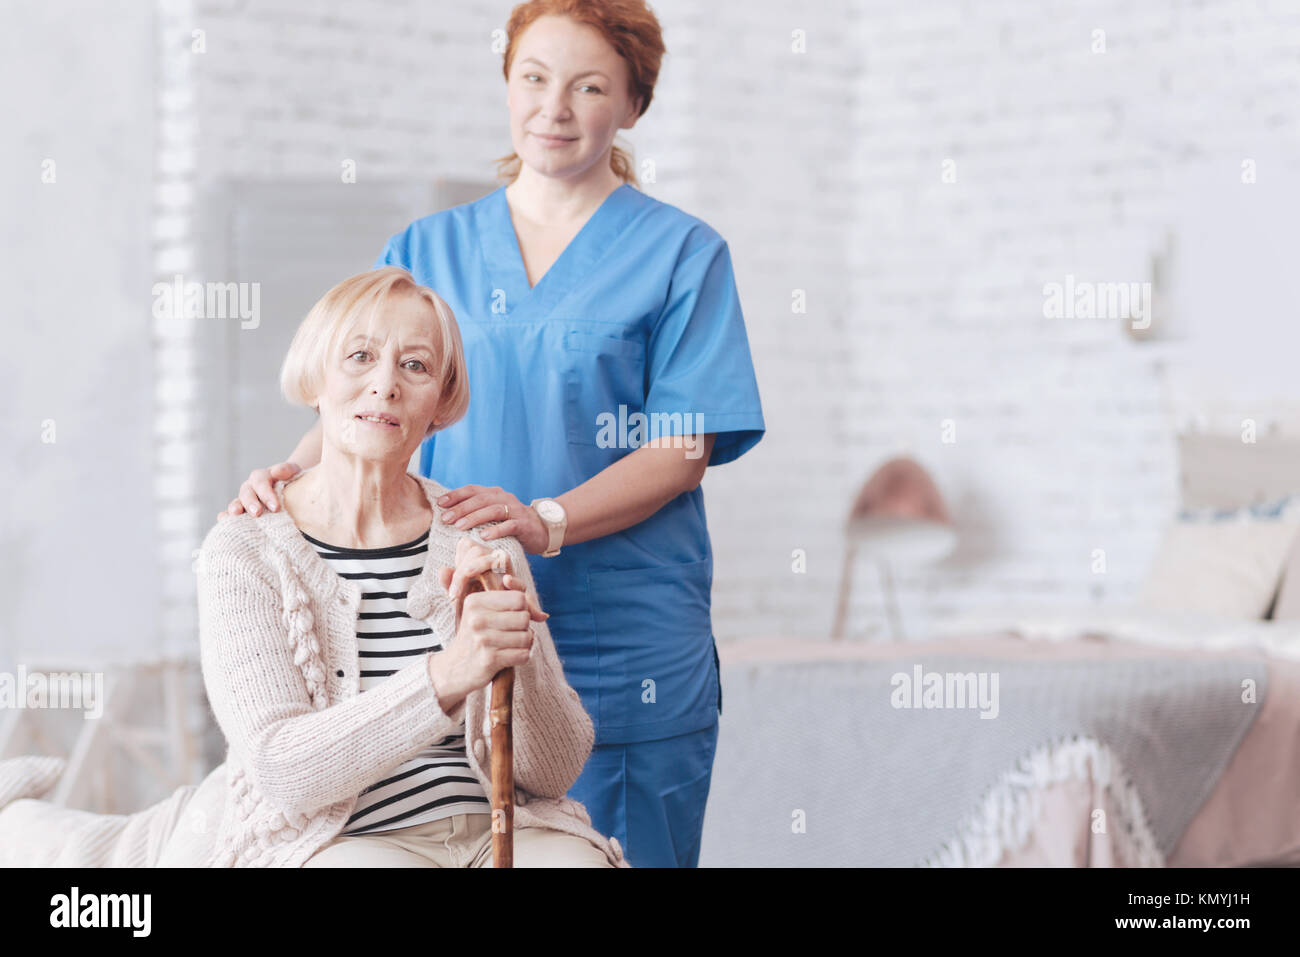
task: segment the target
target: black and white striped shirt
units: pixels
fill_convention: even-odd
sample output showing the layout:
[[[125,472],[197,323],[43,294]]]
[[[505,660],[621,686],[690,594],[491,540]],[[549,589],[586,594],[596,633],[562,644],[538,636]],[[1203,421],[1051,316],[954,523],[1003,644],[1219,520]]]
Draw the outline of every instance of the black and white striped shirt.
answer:
[[[428,550],[428,530],[413,542],[379,549],[352,549],[333,546],[302,533],[327,563],[342,578],[358,582],[362,594],[357,625],[361,694],[412,662],[423,659],[427,653],[442,651],[443,644],[425,623],[406,615],[407,586],[421,574]],[[469,765],[465,750],[464,721],[455,733],[431,743],[415,757],[397,766],[360,794],[354,811],[341,834],[354,835],[411,826],[462,813],[491,813],[490,800]]]

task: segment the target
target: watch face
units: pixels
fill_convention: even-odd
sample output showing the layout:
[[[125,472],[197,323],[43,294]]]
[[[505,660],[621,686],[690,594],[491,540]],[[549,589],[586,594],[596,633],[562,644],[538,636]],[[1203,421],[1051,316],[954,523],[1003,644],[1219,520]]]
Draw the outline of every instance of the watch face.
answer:
[[[553,523],[562,521],[564,517],[564,510],[558,503],[552,500],[546,500],[538,503],[537,508],[539,514],[545,521]]]

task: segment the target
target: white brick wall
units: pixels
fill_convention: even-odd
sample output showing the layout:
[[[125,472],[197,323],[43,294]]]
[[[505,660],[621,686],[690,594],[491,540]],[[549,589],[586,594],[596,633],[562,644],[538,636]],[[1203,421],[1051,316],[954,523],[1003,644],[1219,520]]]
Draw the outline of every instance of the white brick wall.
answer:
[[[1300,139],[1294,117],[1300,20],[1287,4],[968,3],[955,0],[805,3],[664,1],[656,4],[670,49],[652,110],[626,138],[657,170],[646,190],[711,222],[731,243],[770,432],[740,462],[709,472],[705,488],[715,549],[715,630],[721,640],[764,634],[810,637],[829,633],[839,566],[840,524],[857,486],[889,455],[910,451],[933,471],[963,533],[957,554],[936,569],[899,573],[904,624],[920,635],[937,615],[1022,601],[1120,601],[1132,597],[1177,493],[1172,429],[1182,414],[1250,384],[1249,365],[1210,394],[1182,389],[1204,358],[1125,339],[1112,321],[1043,319],[1041,287],[1070,273],[1097,281],[1148,281],[1151,251],[1171,221],[1215,190],[1230,204],[1294,179]],[[491,51],[491,31],[505,23],[508,3],[258,3],[254,8],[195,0],[192,19],[206,31],[207,53],[191,58],[198,136],[193,169],[198,184],[238,176],[336,181],[342,160],[356,159],[359,177],[490,177],[492,159],[509,149],[498,55]],[[872,568],[862,566],[850,621],[860,635],[878,627],[882,610]],[[1241,405],[1242,414],[1266,415],[1280,386]],[[1240,183],[1240,161],[1251,155],[1264,171],[1255,187]],[[1107,575],[1090,572],[1092,548],[1107,552]],[[807,552],[807,575],[790,572],[795,548]],[[1092,30],[1106,32],[1107,53],[1091,53]],[[956,423],[956,444],[939,441],[944,418]],[[805,291],[807,313],[791,312],[793,290]],[[956,183],[940,181],[946,159],[956,162]],[[806,38],[806,53],[791,52],[796,29]]]
[[[211,523],[195,502],[196,473],[205,429],[197,411],[195,374],[201,359],[195,345],[195,321],[171,317],[152,320],[156,361],[155,404],[156,471],[154,484],[160,540],[161,619],[165,646],[177,652],[194,654],[197,647],[197,614],[192,557]],[[186,281],[201,281],[195,249],[195,183],[200,115],[196,113],[193,81],[195,20],[190,0],[158,0],[156,6],[155,51],[159,67],[154,109],[159,136],[156,144],[153,231],[155,280],[169,285],[178,273]]]
[[[0,310],[5,346],[0,375],[0,492],[5,514],[0,526],[0,670],[12,673],[20,657],[38,654],[77,656],[92,651],[148,651],[158,640],[152,465],[153,360],[149,338],[150,266],[149,249],[152,116],[151,11],[148,6],[70,2],[57,5],[21,0],[0,11],[0,123],[5,141],[0,156],[0,264],[5,295]],[[46,161],[52,162],[53,181],[45,181]]]
[[[851,454],[863,472],[894,447],[911,448],[935,473],[966,535],[957,556],[940,571],[903,578],[904,610],[914,621],[946,611],[1024,601],[1077,602],[1132,599],[1177,494],[1172,428],[1183,411],[1159,371],[1168,350],[1125,340],[1111,321],[1042,319],[1042,285],[1070,273],[1100,281],[1148,280],[1147,253],[1163,225],[1215,192],[1236,205],[1255,201],[1238,174],[1241,157],[1253,155],[1294,193],[1298,154],[1294,112],[1278,105],[1298,92],[1300,21],[1277,4],[1269,14],[1253,4],[1032,4],[975,4],[929,3],[922,24],[904,4],[873,3],[864,24],[855,119],[854,301],[862,318],[851,339],[861,386],[846,393]],[[1105,548],[1109,573],[1098,577],[1089,570],[1091,548]],[[1169,360],[1171,380],[1214,357]],[[948,157],[957,163],[957,183],[942,184],[939,164]],[[957,443],[940,443],[938,422],[956,420]],[[1274,403],[1255,398],[1238,415],[1266,415]],[[1107,53],[1090,53],[1092,29],[1105,29]],[[862,596],[858,620],[878,613],[874,596]],[[1218,398],[1204,393],[1191,395],[1193,409]],[[1237,240],[1248,249],[1259,238],[1246,233]]]

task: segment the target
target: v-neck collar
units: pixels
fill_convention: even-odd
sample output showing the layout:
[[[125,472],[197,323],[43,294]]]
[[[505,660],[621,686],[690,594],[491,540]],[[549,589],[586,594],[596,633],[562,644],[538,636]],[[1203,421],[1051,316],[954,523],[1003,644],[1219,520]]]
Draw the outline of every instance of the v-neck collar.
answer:
[[[332,598],[340,591],[350,594],[355,602],[360,600],[360,588],[354,583],[342,578],[319,554],[316,549],[304,536],[284,506],[283,491],[285,486],[305,474],[305,469],[288,480],[279,480],[274,485],[274,492],[281,506],[276,512],[265,511],[260,519],[266,534],[273,544],[288,556],[301,574],[304,584],[311,593]],[[439,569],[435,559],[437,550],[432,547],[433,539],[445,526],[441,519],[442,509],[435,500],[448,490],[432,480],[418,475],[412,475],[419,483],[432,509],[432,521],[429,536],[430,545],[420,574],[407,589],[407,614],[422,621],[432,613],[433,595],[445,592],[438,578]]]
[[[476,211],[476,223],[485,267],[493,289],[501,289],[505,295],[505,316],[521,319],[527,314],[544,317],[588,274],[629,222],[639,207],[642,196],[634,186],[624,183],[611,192],[591,215],[535,286],[530,288],[504,185],[481,200]]]

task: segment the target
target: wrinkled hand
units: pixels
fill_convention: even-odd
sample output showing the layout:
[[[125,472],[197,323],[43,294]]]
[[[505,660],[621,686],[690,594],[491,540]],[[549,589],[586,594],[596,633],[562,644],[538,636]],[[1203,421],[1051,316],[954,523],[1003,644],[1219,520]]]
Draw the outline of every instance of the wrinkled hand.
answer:
[[[444,651],[433,656],[439,665],[439,676],[435,681],[441,697],[457,698],[486,686],[503,669],[524,664],[531,659],[533,644],[531,621],[544,621],[550,616],[542,611],[536,595],[527,589],[525,582],[510,573],[510,556],[502,550],[489,548],[463,536],[457,543],[457,567],[439,569],[440,580],[455,604],[458,625],[455,639]],[[469,592],[471,580],[488,569],[503,574],[504,590]]]
[[[218,520],[230,516],[241,514],[246,511],[253,516],[259,516],[263,508],[276,511],[281,507],[273,492],[274,483],[281,480],[288,480],[302,470],[299,466],[291,462],[283,462],[266,469],[255,469],[241,486],[239,496],[230,502],[226,510],[218,514]]]
[[[449,491],[436,501],[443,510],[443,520],[458,528],[468,530],[488,521],[499,521],[503,523],[484,530],[481,534],[485,541],[513,535],[528,554],[539,554],[545,551],[549,543],[549,531],[536,510],[523,503],[513,494],[499,487],[485,487],[477,485],[467,485]]]

